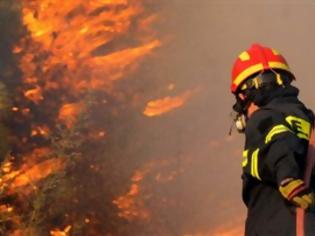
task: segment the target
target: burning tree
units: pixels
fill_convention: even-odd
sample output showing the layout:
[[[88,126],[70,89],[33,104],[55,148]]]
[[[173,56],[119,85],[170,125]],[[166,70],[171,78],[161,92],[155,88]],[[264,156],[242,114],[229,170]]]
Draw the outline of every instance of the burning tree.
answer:
[[[139,192],[139,185],[150,164],[138,171],[133,171],[143,165],[143,161],[137,158],[144,140],[140,139],[131,143],[135,123],[145,118],[142,113],[145,97],[140,100],[141,84],[144,78],[136,77],[135,72],[145,57],[161,45],[150,25],[156,21],[153,3],[135,0],[97,0],[81,1],[23,0],[21,1],[1,1],[2,18],[11,19],[10,23],[1,27],[6,36],[1,39],[1,57],[7,59],[1,66],[3,78],[1,105],[5,127],[2,131],[1,153],[3,158],[1,185],[1,231],[3,235],[121,235],[132,234],[132,229],[126,223],[131,220],[140,220],[144,223],[151,215],[142,202],[134,199]]]
[[[179,197],[180,193],[173,185],[186,185],[180,177],[192,160],[181,153],[177,140],[167,140],[160,145],[160,138],[163,131],[157,123],[161,115],[183,106],[197,90],[176,91],[176,84],[149,80],[151,72],[146,63],[153,58],[161,44],[159,36],[153,29],[158,17],[156,13],[157,3],[152,0],[30,0],[10,1],[0,0],[0,21],[4,35],[0,40],[0,51],[1,58],[0,69],[4,84],[0,84],[0,106],[2,114],[0,153],[3,158],[1,169],[0,235],[50,235],[54,236],[69,235],[183,235],[185,231],[184,225],[190,220],[184,217],[191,211]],[[174,133],[180,133],[181,128],[171,127]],[[151,152],[154,145],[161,150],[157,153]]]

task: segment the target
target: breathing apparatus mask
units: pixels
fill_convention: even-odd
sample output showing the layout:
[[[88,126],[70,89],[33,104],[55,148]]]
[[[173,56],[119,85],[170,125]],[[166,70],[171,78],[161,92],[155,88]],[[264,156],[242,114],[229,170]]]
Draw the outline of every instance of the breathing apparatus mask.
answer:
[[[248,119],[248,109],[251,103],[253,103],[258,106],[265,105],[272,97],[272,92],[291,83],[292,78],[289,74],[283,73],[273,70],[268,70],[254,75],[250,77],[241,85],[239,90],[235,94],[236,102],[233,106],[233,110],[231,114],[233,121],[229,133],[231,135],[234,125],[239,133],[244,133],[246,126],[246,122]]]
[[[233,111],[231,112],[231,116],[233,120],[230,128],[229,135],[231,135],[234,124],[236,128],[239,133],[243,133],[245,131],[247,118],[247,111],[249,106],[251,102],[249,99],[243,99],[237,95],[236,96],[236,102],[233,106]]]

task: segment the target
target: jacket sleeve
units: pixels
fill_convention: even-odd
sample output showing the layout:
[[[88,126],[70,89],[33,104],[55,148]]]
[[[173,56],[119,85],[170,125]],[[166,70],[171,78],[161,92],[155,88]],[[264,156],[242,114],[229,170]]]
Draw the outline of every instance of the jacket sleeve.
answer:
[[[300,127],[298,123],[289,122],[281,113],[274,112],[273,110],[262,110],[255,112],[248,122],[245,132],[246,140],[243,163],[244,172],[249,175],[261,181],[268,182],[279,185],[281,181],[287,178],[298,178],[303,179],[303,169],[308,143],[306,136],[302,133],[304,127]],[[296,120],[301,118],[295,117]]]

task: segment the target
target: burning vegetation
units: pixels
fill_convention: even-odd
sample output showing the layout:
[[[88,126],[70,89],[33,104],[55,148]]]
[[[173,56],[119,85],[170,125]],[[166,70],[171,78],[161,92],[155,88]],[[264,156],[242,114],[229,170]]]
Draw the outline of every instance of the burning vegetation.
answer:
[[[150,94],[141,92],[147,76],[137,71],[162,45],[152,26],[157,22],[156,1],[122,0],[92,0],[82,1],[23,0],[0,2],[1,12],[9,12],[10,23],[1,27],[6,35],[0,50],[1,58],[7,58],[0,66],[3,79],[0,85],[2,117],[0,153],[2,157],[0,186],[2,194],[0,200],[0,235],[24,235],[50,235],[55,236],[78,235],[147,235],[153,233],[157,235],[171,235],[167,229],[157,229],[161,212],[157,214],[150,209],[151,202],[158,202],[164,211],[175,202],[165,203],[167,199],[153,193],[154,189],[147,184],[151,181],[166,184],[173,181],[184,170],[174,170],[172,161],[158,160],[147,153],[147,159],[137,157],[150,146],[144,136],[134,141],[134,125],[153,116],[160,116],[184,105],[191,95],[189,91],[181,94],[150,101]],[[168,85],[166,92],[172,91],[176,85]]]
[[[181,123],[174,125],[164,121],[181,110],[198,91],[194,88],[178,88],[175,82],[150,80],[153,75],[148,65],[156,60],[163,45],[156,30],[159,21],[158,4],[155,0],[36,0],[0,1],[0,24],[3,35],[0,39],[0,70],[2,78],[0,85],[0,136],[0,154],[2,158],[0,169],[0,235],[21,236],[74,236],[153,235],[162,236],[185,235],[211,235],[212,231],[198,228],[198,205],[192,205],[203,201],[202,196],[196,195],[193,202],[188,195],[196,186],[189,186],[189,192],[184,174],[190,170],[196,153],[194,146],[198,149],[201,144],[196,145],[183,134]],[[206,233],[186,234],[195,231]]]

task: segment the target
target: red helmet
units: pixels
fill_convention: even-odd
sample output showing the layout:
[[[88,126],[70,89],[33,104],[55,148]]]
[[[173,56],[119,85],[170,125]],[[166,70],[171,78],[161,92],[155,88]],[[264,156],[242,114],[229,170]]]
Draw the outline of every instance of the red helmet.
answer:
[[[233,65],[232,74],[231,92],[236,93],[240,87],[240,86],[247,78],[256,73],[261,72],[266,70],[279,69],[284,70],[290,73],[294,77],[294,76],[290,70],[288,65],[286,61],[282,55],[278,53],[275,49],[265,47],[259,44],[253,44],[249,49],[241,53]]]

